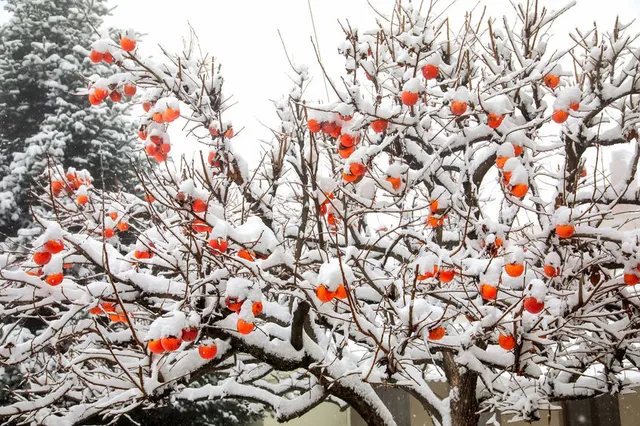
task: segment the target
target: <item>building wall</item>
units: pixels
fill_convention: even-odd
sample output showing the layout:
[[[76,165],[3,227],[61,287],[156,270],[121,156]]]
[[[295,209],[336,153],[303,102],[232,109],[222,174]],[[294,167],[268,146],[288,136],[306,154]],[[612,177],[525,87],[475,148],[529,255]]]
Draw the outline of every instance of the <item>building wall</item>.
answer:
[[[625,394],[619,396],[619,405],[621,424],[623,426],[635,426],[640,425],[640,393],[636,392]]]
[[[532,423],[522,422],[511,423],[512,416],[506,416],[498,415],[497,419],[501,425],[507,426],[640,426],[640,393],[632,392],[621,396],[602,397],[576,401],[569,401],[558,405],[565,409],[540,410],[541,420]],[[399,426],[433,426],[434,424],[418,400],[396,389],[388,389],[377,392],[390,408]],[[341,412],[338,407],[329,403],[323,403],[307,414],[284,424],[288,426],[367,426],[363,419],[351,408]],[[272,418],[265,418],[263,423],[259,423],[254,426],[271,426],[282,425]],[[446,393],[446,384],[435,384],[434,391],[440,396]],[[490,415],[482,415],[480,425],[484,425]]]
[[[274,426],[284,424],[288,426],[352,426],[351,421],[351,408],[341,412],[339,407],[334,404],[328,403],[322,403],[308,413],[300,417],[285,423],[279,423],[274,418],[270,417],[265,418],[262,424],[264,426]]]

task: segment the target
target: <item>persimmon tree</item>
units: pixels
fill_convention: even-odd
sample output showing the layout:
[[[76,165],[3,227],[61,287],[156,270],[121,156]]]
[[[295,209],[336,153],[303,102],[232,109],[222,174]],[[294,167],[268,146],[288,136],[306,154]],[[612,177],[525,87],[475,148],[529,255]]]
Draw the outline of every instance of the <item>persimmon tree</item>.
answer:
[[[140,145],[158,165],[148,173],[140,172],[140,194],[104,192],[92,187],[89,174],[50,168],[39,199],[52,213],[38,219],[43,228],[28,257],[8,253],[2,256],[2,363],[21,367],[25,380],[12,405],[0,408],[0,415],[13,421],[48,424],[81,423],[95,416],[114,418],[139,406],[152,406],[162,400],[247,399],[271,407],[279,421],[299,416],[325,401],[352,407],[371,425],[395,425],[393,416],[374,391],[379,385],[400,388],[417,399],[438,425],[476,426],[481,411],[508,413],[529,421],[555,401],[617,392],[637,385],[638,329],[639,235],[617,219],[621,207],[634,212],[640,199],[632,184],[636,175],[640,87],[637,36],[619,21],[609,30],[572,31],[573,46],[563,51],[547,49],[552,22],[571,5],[552,11],[534,1],[518,4],[512,17],[497,20],[469,15],[458,33],[431,8],[403,4],[368,33],[344,26],[346,71],[340,79],[327,78],[335,101],[322,103],[304,99],[310,71],[293,65],[294,88],[274,105],[281,122],[257,169],[249,170],[226,114],[229,97],[224,93],[221,66],[210,57],[197,57],[193,46],[161,63],[139,55],[131,35],[99,42],[123,69],[121,74],[103,76],[90,87],[88,96],[94,105],[125,84],[136,84],[147,112],[141,118]],[[166,161],[171,145],[166,129],[180,117],[186,136],[207,145],[192,161]],[[623,178],[614,182],[602,159],[619,145],[632,154],[617,165]],[[429,384],[444,380],[450,385],[448,395],[437,395]],[[199,386],[197,379],[215,371],[222,381]],[[36,321],[43,327],[33,334],[26,324]]]

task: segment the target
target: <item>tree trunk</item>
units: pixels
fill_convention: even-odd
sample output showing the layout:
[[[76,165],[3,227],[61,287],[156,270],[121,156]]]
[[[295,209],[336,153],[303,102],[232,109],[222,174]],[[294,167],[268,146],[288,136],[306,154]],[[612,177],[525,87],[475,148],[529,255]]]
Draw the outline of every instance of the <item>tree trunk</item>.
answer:
[[[577,143],[565,137],[564,139],[565,145],[566,161],[564,173],[565,181],[565,190],[568,195],[576,192],[580,175],[579,167],[581,158],[585,150],[585,148]],[[566,200],[566,193],[565,198]]]
[[[455,357],[454,353],[448,351],[443,353],[445,372],[452,390],[451,405],[452,426],[477,426],[480,418],[478,401],[476,395],[476,388],[478,377],[477,373],[470,371],[461,372],[461,368],[455,363]]]

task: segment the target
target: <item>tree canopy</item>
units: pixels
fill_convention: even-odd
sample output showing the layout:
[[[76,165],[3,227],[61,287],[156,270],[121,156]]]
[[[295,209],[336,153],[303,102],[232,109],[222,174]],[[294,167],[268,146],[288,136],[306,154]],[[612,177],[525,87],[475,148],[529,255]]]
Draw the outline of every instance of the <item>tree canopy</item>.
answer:
[[[569,50],[547,50],[550,26],[569,6],[552,11],[534,1],[516,4],[513,16],[500,21],[468,18],[460,32],[453,32],[440,15],[411,3],[399,5],[393,15],[369,32],[344,27],[345,72],[340,80],[328,80],[335,101],[322,103],[304,98],[310,76],[306,67],[293,64],[294,88],[274,104],[281,122],[257,169],[251,171],[240,155],[247,147],[236,144],[219,64],[193,47],[160,61],[140,56],[132,33],[94,43],[97,53],[109,52],[123,71],[96,79],[87,96],[96,109],[109,94],[133,83],[144,93],[139,144],[158,167],[139,173],[141,193],[104,191],[94,186],[88,172],[72,173],[54,164],[38,200],[56,215],[38,219],[43,231],[32,240],[30,256],[3,254],[0,259],[3,336],[0,358],[4,364],[21,366],[26,378],[19,400],[0,408],[0,417],[45,424],[80,423],[98,415],[111,418],[164,399],[195,401],[228,398],[247,399],[272,408],[279,421],[299,416],[325,401],[352,407],[371,425],[396,425],[374,388],[390,385],[410,393],[440,425],[476,426],[480,411],[501,411],[529,421],[554,401],[616,392],[638,385],[639,231],[625,228],[619,208],[636,212],[640,197],[633,184],[637,170],[640,79],[637,34],[618,21],[610,32],[595,28],[570,33],[575,43]],[[185,124],[185,134],[207,146],[192,160],[171,161],[167,128],[176,120]],[[629,159],[616,159],[618,181],[611,181],[612,170],[599,159],[618,147],[628,150]],[[446,379],[451,388],[446,396],[436,394],[428,384]],[[47,326],[35,336],[24,324],[39,317]],[[197,379],[214,371],[221,381],[204,385]]]

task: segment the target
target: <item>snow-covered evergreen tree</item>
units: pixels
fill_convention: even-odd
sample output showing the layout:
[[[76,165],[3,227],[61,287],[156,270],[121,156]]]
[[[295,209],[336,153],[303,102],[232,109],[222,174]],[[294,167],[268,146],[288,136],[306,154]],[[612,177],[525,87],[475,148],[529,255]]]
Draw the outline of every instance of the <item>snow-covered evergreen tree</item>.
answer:
[[[95,31],[108,11],[104,0],[8,0],[5,7],[11,14],[11,18],[0,30],[0,171],[0,231],[10,235],[29,223],[28,205],[29,187],[43,180],[38,178],[46,168],[49,158],[65,166],[71,165],[89,170],[96,181],[95,185],[115,190],[120,187],[131,190],[135,175],[131,163],[136,130],[125,105],[110,101],[88,109],[86,96],[79,96],[79,91],[87,88],[86,76],[107,72],[109,64],[104,61],[93,63],[86,48],[97,38]]]

